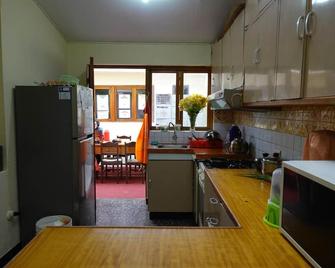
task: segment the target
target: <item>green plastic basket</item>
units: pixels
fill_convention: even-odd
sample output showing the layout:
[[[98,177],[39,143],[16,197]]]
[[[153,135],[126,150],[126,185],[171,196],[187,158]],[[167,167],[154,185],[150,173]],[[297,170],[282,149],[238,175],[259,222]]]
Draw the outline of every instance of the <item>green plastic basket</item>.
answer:
[[[268,205],[267,207],[266,214],[263,219],[264,222],[270,226],[275,228],[279,228],[279,222],[280,206],[270,201],[268,201]]]

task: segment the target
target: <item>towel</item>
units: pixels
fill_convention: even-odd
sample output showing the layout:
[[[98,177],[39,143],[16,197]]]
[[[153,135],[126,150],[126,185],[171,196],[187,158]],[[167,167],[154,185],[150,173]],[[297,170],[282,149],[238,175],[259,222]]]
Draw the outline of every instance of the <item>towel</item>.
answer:
[[[135,148],[135,154],[136,160],[146,165],[148,161],[148,153],[147,153],[149,138],[149,130],[148,113],[145,113],[144,116],[142,126],[139,133],[136,143]]]
[[[322,130],[318,131],[314,131],[309,134],[304,145],[303,159],[306,160],[335,160],[335,133],[334,131],[326,130]]]

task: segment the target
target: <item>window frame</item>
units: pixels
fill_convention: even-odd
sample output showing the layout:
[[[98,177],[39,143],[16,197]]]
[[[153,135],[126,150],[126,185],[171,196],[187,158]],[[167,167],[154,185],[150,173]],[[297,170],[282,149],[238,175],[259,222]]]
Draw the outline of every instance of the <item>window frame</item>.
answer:
[[[207,73],[208,77],[208,84],[207,95],[209,95],[211,91],[211,67],[178,67],[173,66],[169,67],[156,67],[148,68],[147,90],[149,93],[148,104],[150,108],[149,118],[150,128],[151,130],[155,130],[157,127],[152,125],[152,93],[152,73],[176,73],[176,124],[182,125],[181,130],[188,130],[191,128],[183,126],[183,112],[179,108],[179,101],[183,98],[184,80],[184,74],[189,73]],[[196,127],[196,130],[202,131],[212,129],[213,125],[213,114],[210,109],[210,105],[207,103],[207,127]]]
[[[146,92],[146,85],[96,85],[94,88],[94,100],[95,98],[94,107],[95,105],[94,114],[94,118],[102,122],[139,122],[144,120],[142,119],[137,119],[137,92],[139,91]],[[117,90],[123,91],[124,90],[131,90],[131,105],[130,109],[131,111],[131,118],[127,119],[118,118],[118,97]],[[109,119],[98,119],[97,116],[96,97],[96,93],[100,90],[109,90]]]

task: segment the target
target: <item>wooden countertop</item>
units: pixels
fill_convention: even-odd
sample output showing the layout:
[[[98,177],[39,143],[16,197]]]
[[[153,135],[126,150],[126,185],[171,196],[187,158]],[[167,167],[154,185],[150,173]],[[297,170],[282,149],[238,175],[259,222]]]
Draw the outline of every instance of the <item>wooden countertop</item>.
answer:
[[[39,267],[43,266],[56,267],[208,267],[309,267],[308,263],[297,252],[280,234],[278,230],[265,225],[262,221],[269,195],[269,183],[244,177],[252,172],[252,170],[226,170],[212,169],[207,171],[214,185],[241,225],[241,228],[169,228],[165,227],[131,228],[94,227],[90,228],[79,227],[67,228],[47,228],[37,236],[9,263],[8,267]]]
[[[162,148],[157,148],[156,146],[152,146],[150,145],[148,149],[148,153],[157,154],[191,154],[195,155],[195,159],[209,159],[215,157],[225,157],[228,159],[249,159],[250,157],[249,155],[243,154],[234,154],[227,151],[226,149],[222,148],[184,148],[180,149]]]

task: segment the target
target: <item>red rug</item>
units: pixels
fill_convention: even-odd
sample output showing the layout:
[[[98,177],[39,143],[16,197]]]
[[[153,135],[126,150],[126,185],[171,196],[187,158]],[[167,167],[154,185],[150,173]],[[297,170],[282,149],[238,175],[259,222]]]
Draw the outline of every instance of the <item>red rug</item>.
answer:
[[[146,184],[142,183],[141,179],[133,179],[129,180],[127,184],[124,182],[126,181],[117,183],[117,179],[112,179],[108,178],[110,179],[104,179],[103,183],[102,184],[100,180],[97,180],[96,187],[96,199],[117,198],[129,199],[134,198],[145,198],[145,185]]]

